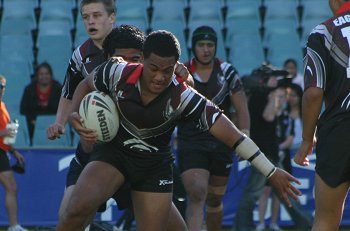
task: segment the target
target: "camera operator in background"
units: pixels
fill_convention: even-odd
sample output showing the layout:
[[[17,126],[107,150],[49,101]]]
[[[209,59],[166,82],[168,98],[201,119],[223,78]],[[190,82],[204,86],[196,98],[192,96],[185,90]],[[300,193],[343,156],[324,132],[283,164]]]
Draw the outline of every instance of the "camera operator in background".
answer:
[[[287,83],[288,72],[283,70],[274,70],[271,66],[264,65],[257,69],[248,77],[242,78],[243,82],[248,94],[248,106],[251,117],[251,121],[250,138],[260,147],[262,151],[272,163],[277,164],[279,160],[278,154],[279,150],[279,144],[276,130],[277,124],[278,109],[276,103],[275,91],[279,85],[283,85]],[[266,183],[266,179],[255,167],[251,166],[250,173],[237,209],[235,224],[235,230],[244,231],[248,231],[255,230],[253,218],[253,211],[259,198],[263,192],[264,187]],[[312,223],[310,215],[305,213],[302,209],[298,209],[301,205],[292,199],[293,208],[285,207],[295,223],[298,229],[303,230],[308,230]]]

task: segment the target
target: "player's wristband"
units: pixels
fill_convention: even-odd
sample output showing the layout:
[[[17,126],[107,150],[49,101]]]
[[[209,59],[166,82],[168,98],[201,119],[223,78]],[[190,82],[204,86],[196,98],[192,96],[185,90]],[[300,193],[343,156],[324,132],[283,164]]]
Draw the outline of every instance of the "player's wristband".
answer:
[[[257,145],[248,137],[247,136],[243,136],[234,144],[233,148],[239,156],[246,160],[247,160],[255,167],[265,176],[268,178],[272,176],[275,172],[276,168],[266,157],[259,149]]]

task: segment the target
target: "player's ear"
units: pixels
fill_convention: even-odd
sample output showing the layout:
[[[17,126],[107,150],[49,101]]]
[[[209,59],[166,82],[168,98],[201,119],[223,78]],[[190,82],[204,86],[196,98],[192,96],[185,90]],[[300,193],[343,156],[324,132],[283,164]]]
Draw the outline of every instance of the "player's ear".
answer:
[[[111,23],[114,25],[116,21],[116,14],[113,12],[109,17]]]

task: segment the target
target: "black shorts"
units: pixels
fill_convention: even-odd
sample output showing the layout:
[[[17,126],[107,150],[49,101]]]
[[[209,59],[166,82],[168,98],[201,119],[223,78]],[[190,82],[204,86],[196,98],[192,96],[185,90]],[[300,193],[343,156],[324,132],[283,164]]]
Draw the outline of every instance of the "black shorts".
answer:
[[[350,120],[345,120],[337,122],[324,125],[319,129],[317,133],[316,156],[316,171],[319,176],[325,181],[325,183],[331,187],[336,187],[342,183],[350,180],[350,145],[349,138],[350,124]]]
[[[140,153],[130,152],[128,153],[121,151],[121,147],[112,142],[95,146],[91,159],[92,160],[102,161],[110,164],[120,171],[124,176],[127,183],[130,183],[131,190],[150,192],[172,192],[173,184],[172,164],[174,160],[173,156],[169,153]]]
[[[233,156],[234,152],[224,144],[217,141],[216,140],[203,142],[193,142],[181,141],[179,140],[177,153],[178,157],[179,168],[181,173],[189,169],[198,168],[205,169],[209,171],[211,175],[220,176],[229,176],[232,166],[233,160]]]
[[[80,141],[75,152],[75,157],[71,160],[66,180],[66,187],[68,187],[72,185],[75,185],[80,175],[84,168],[87,164],[88,163],[90,158],[90,154],[83,151]]]
[[[119,210],[123,210],[124,209],[129,208],[132,206],[130,185],[126,184],[124,184],[112,197],[116,202]],[[72,185],[75,185],[79,177],[85,166],[81,165],[77,160],[77,158],[73,158],[70,163],[70,165],[67,176],[66,183],[66,187],[68,187]],[[99,210],[99,212],[104,211],[106,207],[105,208],[105,204],[104,203]]]
[[[7,155],[7,151],[6,153],[4,150],[0,149],[0,172],[8,171],[12,171],[12,168],[11,168],[9,159]]]
[[[66,187],[68,187],[72,185],[75,185],[79,177],[85,166],[84,166],[78,161],[76,157],[75,157],[71,160],[67,175],[66,180]]]

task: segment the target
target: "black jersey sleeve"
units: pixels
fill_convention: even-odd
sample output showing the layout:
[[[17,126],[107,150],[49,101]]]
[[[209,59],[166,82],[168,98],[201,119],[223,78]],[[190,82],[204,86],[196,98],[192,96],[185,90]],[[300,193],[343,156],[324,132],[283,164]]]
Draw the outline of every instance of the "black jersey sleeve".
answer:
[[[322,24],[320,24],[312,31],[308,38],[305,58],[304,61],[304,81],[305,91],[309,87],[316,87],[321,88],[325,90],[326,83],[327,79],[327,67],[329,67],[329,48],[326,48],[331,46],[332,41],[332,37],[326,26]]]
[[[115,89],[119,79],[120,79],[125,66],[127,63],[121,59],[116,58],[112,58],[110,59],[99,66],[94,70],[94,85],[97,90],[100,91],[107,93],[107,94],[116,92],[112,89]]]
[[[213,103],[200,94],[192,88],[188,88],[182,93],[181,98],[182,106],[184,107],[183,116],[183,120],[190,121],[194,121],[199,129],[204,130],[209,130],[211,127],[222,113],[222,111]]]
[[[233,94],[243,89],[243,86],[239,76],[238,72],[231,63],[224,62],[222,63],[221,64],[221,68],[225,78],[229,85],[229,89],[232,95]]]
[[[66,71],[64,83],[62,89],[62,96],[67,99],[71,100],[73,96],[75,90],[78,85],[84,78],[81,72],[81,66],[82,60],[79,49],[78,47],[73,53],[71,59],[70,59],[68,67]]]

